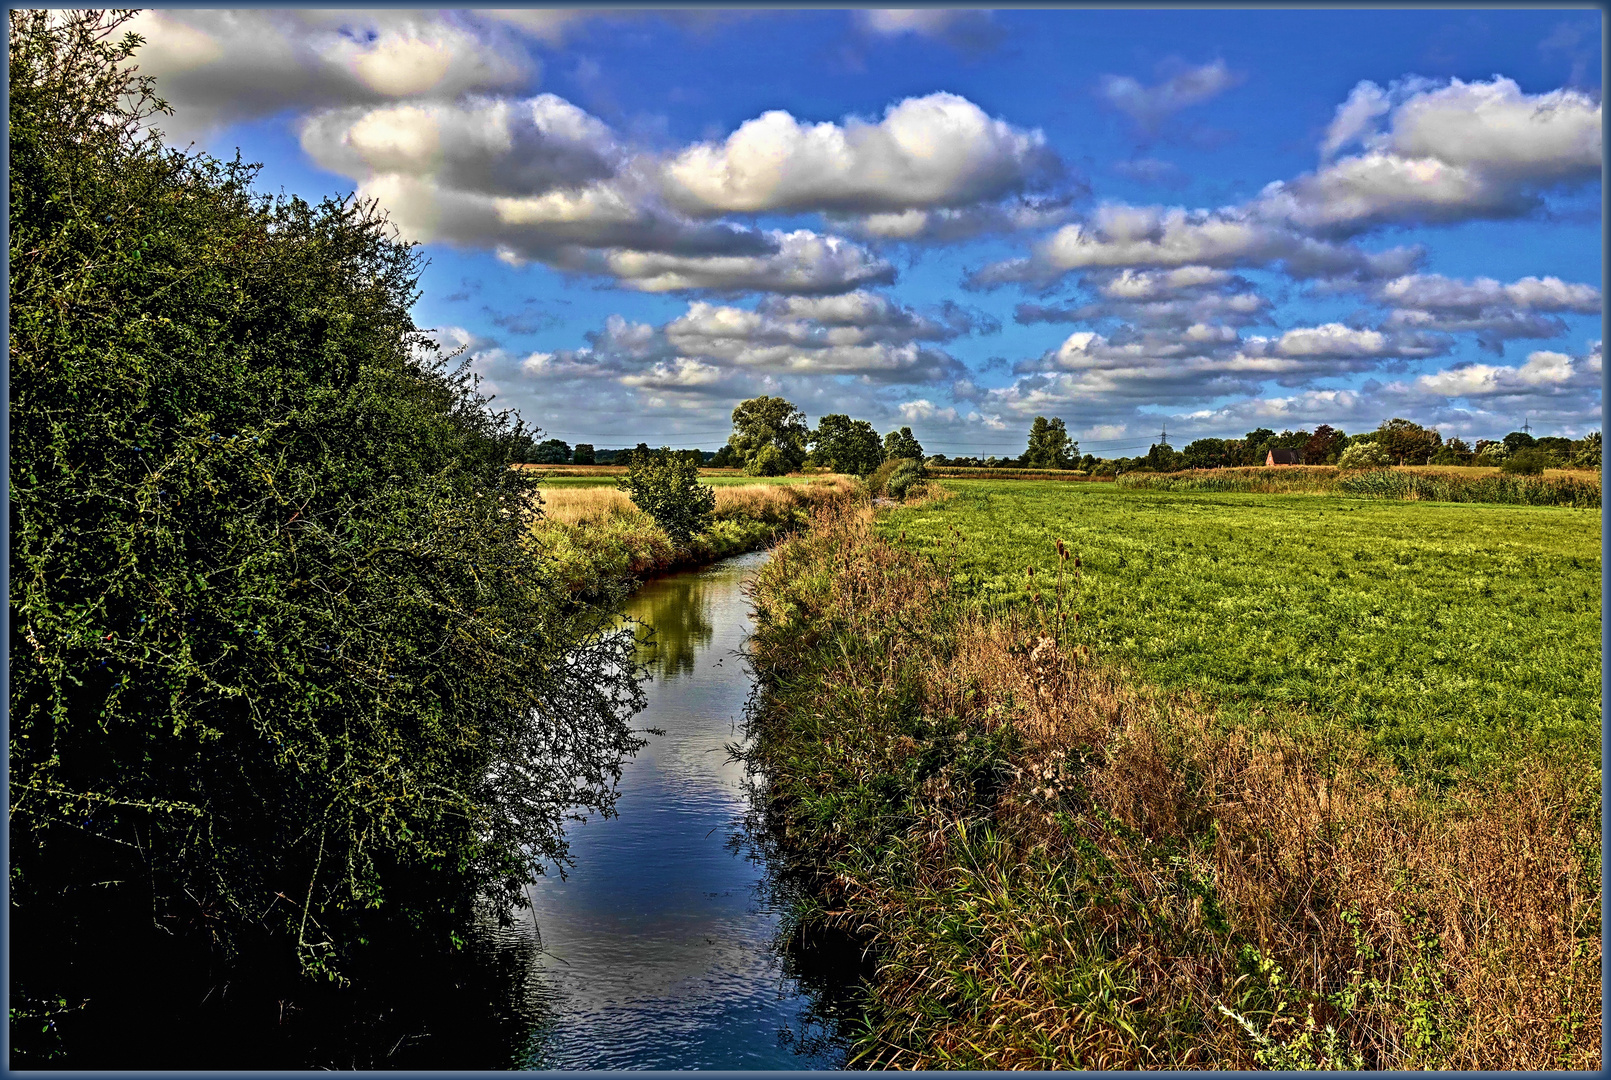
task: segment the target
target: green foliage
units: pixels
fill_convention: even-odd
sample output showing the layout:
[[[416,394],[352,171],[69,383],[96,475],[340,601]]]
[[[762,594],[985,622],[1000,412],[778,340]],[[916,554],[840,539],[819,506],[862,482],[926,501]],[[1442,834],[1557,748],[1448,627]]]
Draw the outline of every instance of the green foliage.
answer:
[[[883,460],[898,459],[911,459],[919,461],[925,459],[923,449],[909,427],[904,426],[885,435],[883,443]]]
[[[763,396],[743,401],[732,411],[734,430],[728,441],[736,464],[742,466],[751,475],[771,476],[796,471],[801,467],[807,454],[806,444],[810,434],[803,413],[791,403],[779,397]],[[767,465],[750,469],[751,460],[768,447],[775,451]],[[756,471],[762,468],[776,471]]]
[[[1527,432],[1514,431],[1504,436],[1502,442],[1508,453],[1513,455],[1523,449],[1535,447],[1539,441]]]
[[[1601,465],[1601,434],[1598,430],[1587,435],[1579,443],[1572,463],[1578,467],[1599,469]]]
[[[909,459],[900,459],[896,467],[890,474],[885,484],[885,489],[891,499],[903,500],[925,481],[927,474],[922,462]]]
[[[1540,476],[1549,463],[1546,454],[1535,447],[1524,447],[1513,453],[1503,461],[1500,467],[1502,473],[1510,475]]]
[[[576,445],[573,452],[572,462],[577,465],[594,465],[596,460],[593,444],[580,443]]]
[[[529,462],[539,464],[566,464],[571,462],[571,450],[568,444],[559,439],[549,439],[537,444]]]
[[[684,454],[672,452],[668,446],[656,451],[635,451],[629,460],[629,471],[618,483],[618,487],[627,493],[635,505],[649,515],[676,545],[686,545],[693,536],[707,527],[715,507],[715,495],[711,488],[699,483],[697,463]]]
[[[1393,460],[1388,451],[1375,441],[1360,441],[1352,444],[1342,451],[1336,464],[1342,469],[1360,469],[1383,468],[1392,464]]]
[[[337,976],[356,947],[365,910],[415,904],[422,924],[474,891],[516,904],[543,862],[564,860],[567,807],[611,808],[621,757],[640,744],[627,723],[641,701],[630,636],[615,630],[613,604],[579,605],[551,582],[543,555],[527,541],[536,506],[528,480],[507,466],[527,434],[511,415],[489,411],[465,368],[453,369],[410,319],[420,263],[369,203],[254,196],[252,167],[165,149],[138,126],[159,104],[120,68],[139,42],[114,42],[119,16],[11,12],[11,610],[10,789],[13,925],[117,881],[159,920],[205,927],[221,941],[246,924],[276,932],[307,969]],[[95,905],[132,899],[97,890]]]
[[[1387,453],[1393,464],[1426,464],[1442,443],[1439,432],[1401,418],[1393,418],[1382,423],[1374,434],[1374,443]]]
[[[1158,493],[1099,484],[980,480],[946,482],[957,498],[892,512],[879,529],[891,538],[905,529],[908,545],[937,556],[950,550],[952,528],[962,532],[960,573],[978,603],[1024,603],[1024,562],[1062,538],[1084,559],[1080,625],[1093,653],[1133,666],[1149,683],[1201,691],[1228,713],[1281,720],[1289,706],[1359,729],[1413,773],[1424,774],[1512,762],[1531,744],[1598,761],[1600,710],[1600,531],[1598,514],[1550,508],[1375,502],[1328,496]],[[1504,649],[1495,648],[1495,626],[1503,626]]]
[[[835,471],[862,476],[872,473],[883,461],[882,449],[876,431],[868,421],[854,420],[843,414],[831,414],[822,417],[817,430],[812,433],[813,455],[817,463]]]
[[[1023,457],[1024,466],[1030,468],[1068,469],[1073,466],[1078,457],[1078,446],[1068,435],[1064,421],[1060,418],[1054,418],[1048,421],[1045,417],[1037,416],[1032,423],[1028,438],[1028,444]]]
[[[784,475],[791,471],[790,463],[784,452],[774,445],[767,444],[748,456],[743,465],[743,470],[746,475],[760,477],[774,477]]]

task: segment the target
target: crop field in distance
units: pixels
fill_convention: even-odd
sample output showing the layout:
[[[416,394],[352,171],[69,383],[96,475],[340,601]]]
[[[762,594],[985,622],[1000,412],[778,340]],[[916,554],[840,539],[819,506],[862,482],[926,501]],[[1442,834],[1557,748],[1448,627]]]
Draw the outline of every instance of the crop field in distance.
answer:
[[[1344,724],[1360,731],[1408,772],[1430,780],[1506,766],[1533,752],[1595,762],[1600,746],[1601,528],[1599,510],[1364,500],[1330,496],[1175,493],[1049,482],[947,480],[953,499],[895,510],[879,524],[884,536],[953,563],[960,584],[986,605],[1016,605],[1028,600],[1030,564],[1046,605],[1054,604],[1055,541],[1062,538],[1083,561],[1074,640],[1158,688],[1199,692],[1234,723]]]

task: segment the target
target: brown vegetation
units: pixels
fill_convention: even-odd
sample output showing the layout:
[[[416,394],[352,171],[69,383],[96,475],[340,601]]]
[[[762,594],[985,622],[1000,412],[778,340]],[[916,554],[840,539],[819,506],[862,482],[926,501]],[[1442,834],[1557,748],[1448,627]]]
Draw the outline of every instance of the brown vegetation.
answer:
[[[862,515],[824,511],[812,532],[782,546],[759,583],[756,664],[770,696],[758,718],[756,762],[769,775],[772,815],[798,857],[818,869],[825,918],[867,935],[881,962],[860,1064],[902,1068],[1208,1067],[1438,1069],[1592,1069],[1600,1067],[1599,779],[1538,761],[1437,794],[1408,783],[1341,729],[1314,740],[1220,724],[1210,706],[1129,686],[1108,668],[1059,643],[1078,560],[1032,611],[987,619],[952,599],[947,570],[877,540]],[[999,747],[999,785],[977,781],[990,770],[954,747]]]

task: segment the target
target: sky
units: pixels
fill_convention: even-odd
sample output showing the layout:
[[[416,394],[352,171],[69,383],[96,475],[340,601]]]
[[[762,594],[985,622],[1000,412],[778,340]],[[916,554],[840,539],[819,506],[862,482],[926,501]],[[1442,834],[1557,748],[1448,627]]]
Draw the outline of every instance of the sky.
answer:
[[[258,162],[264,191],[374,198],[427,259],[414,316],[446,349],[464,347],[486,394],[566,443],[720,447],[740,399],[779,394],[810,418],[843,412],[885,431],[909,425],[930,454],[1019,455],[1034,416],[1061,417],[1084,453],[1125,457],[1158,442],[1327,425],[1357,433],[1399,416],[1472,441],[1520,429],[1575,438],[1601,426],[1602,13],[1597,8],[1439,9],[608,9],[559,9],[156,10],[134,20],[146,43],[135,59],[175,110],[158,123],[171,143]]]

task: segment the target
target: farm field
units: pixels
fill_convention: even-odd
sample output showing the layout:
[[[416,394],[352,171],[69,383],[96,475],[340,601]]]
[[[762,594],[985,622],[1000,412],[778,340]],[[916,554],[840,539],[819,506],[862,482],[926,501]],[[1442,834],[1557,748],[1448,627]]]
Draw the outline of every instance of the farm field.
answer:
[[[891,512],[878,525],[884,535],[922,553],[955,557],[959,584],[979,603],[1011,607],[1026,602],[1031,564],[1047,604],[1052,603],[1056,539],[1065,540],[1083,561],[1075,640],[1156,687],[1199,692],[1241,722],[1342,723],[1361,731],[1409,772],[1431,778],[1485,770],[1534,752],[1586,761],[1598,758],[1600,721],[1601,531],[1598,511],[1557,508],[1392,502],[1322,496],[1176,493],[1027,481],[946,481],[955,498]]]

